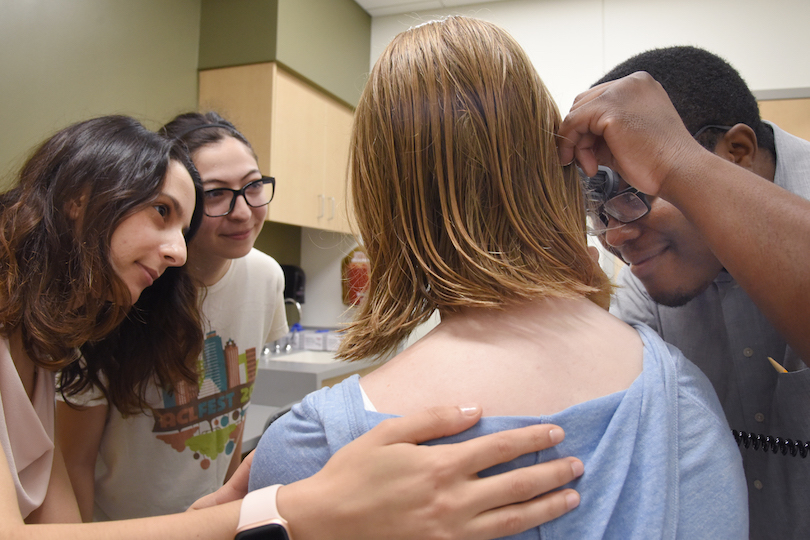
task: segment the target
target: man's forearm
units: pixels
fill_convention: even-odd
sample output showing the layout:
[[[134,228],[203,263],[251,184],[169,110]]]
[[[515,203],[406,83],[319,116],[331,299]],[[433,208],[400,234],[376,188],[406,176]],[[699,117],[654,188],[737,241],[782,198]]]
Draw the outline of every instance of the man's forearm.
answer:
[[[679,168],[677,181],[667,181],[659,195],[674,205],[699,229],[718,259],[752,299],[777,330],[806,363],[810,357],[810,202],[745,169],[708,152],[703,153]]]

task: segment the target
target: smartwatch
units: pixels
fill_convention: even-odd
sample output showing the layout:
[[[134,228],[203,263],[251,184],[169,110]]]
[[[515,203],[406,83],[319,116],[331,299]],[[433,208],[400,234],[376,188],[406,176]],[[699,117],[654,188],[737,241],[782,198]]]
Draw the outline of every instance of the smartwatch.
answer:
[[[251,492],[243,500],[240,512],[239,524],[236,533],[235,540],[291,540],[287,522],[279,515],[276,505],[276,496],[280,485],[274,485]]]
[[[242,530],[238,530],[234,540],[290,540],[286,527],[282,524],[271,522],[267,522],[264,524],[260,524],[253,527]]]

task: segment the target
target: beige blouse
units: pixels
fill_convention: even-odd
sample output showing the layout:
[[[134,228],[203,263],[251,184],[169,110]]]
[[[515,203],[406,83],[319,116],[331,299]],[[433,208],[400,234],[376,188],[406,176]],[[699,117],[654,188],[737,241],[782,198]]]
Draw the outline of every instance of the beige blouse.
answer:
[[[46,495],[53,461],[54,445],[53,441],[55,385],[53,373],[37,367],[36,385],[32,400],[29,400],[9,352],[8,341],[3,337],[0,341],[0,444],[6,456],[16,488],[17,499],[21,514],[24,518],[41,505]]]

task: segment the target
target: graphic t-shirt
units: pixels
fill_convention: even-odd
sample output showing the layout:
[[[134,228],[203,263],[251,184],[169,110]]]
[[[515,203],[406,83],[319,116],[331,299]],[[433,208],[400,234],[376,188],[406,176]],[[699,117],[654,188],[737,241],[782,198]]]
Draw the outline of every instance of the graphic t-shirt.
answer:
[[[116,409],[110,409],[96,465],[94,520],[116,520],[185,511],[191,503],[221,486],[232,459],[245,417],[256,376],[257,363],[263,345],[282,336],[288,331],[283,304],[283,271],[275,260],[254,249],[244,258],[233,260],[226,276],[208,289],[203,305],[206,337],[203,352],[198,361],[200,386],[182,385],[172,395],[157,386],[150,387],[147,398],[154,412],[124,418]],[[104,404],[97,394],[94,399],[83,401],[88,405]]]

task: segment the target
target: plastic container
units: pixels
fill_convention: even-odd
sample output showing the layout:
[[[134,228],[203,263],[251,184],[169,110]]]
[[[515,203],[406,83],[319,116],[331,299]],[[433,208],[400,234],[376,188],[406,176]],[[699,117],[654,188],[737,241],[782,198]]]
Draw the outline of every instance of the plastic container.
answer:
[[[337,351],[338,348],[343,338],[343,332],[329,331],[326,336],[325,350],[333,352]]]
[[[326,338],[329,330],[304,330],[302,333],[303,343],[304,350],[321,351],[326,350]]]

